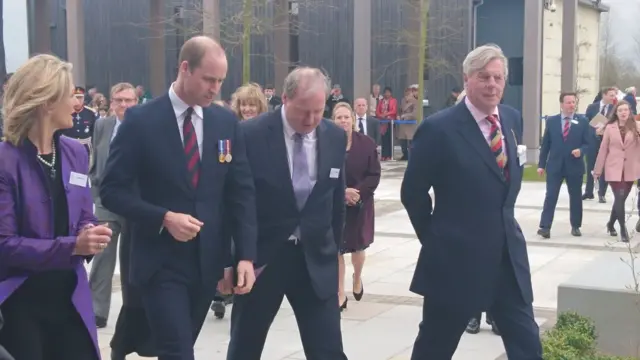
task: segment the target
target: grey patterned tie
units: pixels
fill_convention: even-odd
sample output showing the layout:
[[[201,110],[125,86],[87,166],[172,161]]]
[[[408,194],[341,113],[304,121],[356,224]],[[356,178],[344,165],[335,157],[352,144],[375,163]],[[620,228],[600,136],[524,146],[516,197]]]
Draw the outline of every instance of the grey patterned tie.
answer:
[[[307,159],[307,155],[303,145],[304,135],[297,133],[294,136],[294,145],[292,163],[292,183],[298,208],[302,210],[312,190],[312,186],[309,171],[309,165]]]

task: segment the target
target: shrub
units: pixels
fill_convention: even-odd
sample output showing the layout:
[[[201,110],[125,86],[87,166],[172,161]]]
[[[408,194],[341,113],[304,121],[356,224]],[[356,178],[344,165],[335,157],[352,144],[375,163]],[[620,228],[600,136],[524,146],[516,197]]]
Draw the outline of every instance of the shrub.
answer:
[[[596,350],[596,343],[597,335],[595,325],[593,321],[574,312],[565,312],[559,316],[554,328],[544,333],[542,340],[543,350],[543,358],[546,360],[623,360],[632,358],[625,358],[598,354]]]

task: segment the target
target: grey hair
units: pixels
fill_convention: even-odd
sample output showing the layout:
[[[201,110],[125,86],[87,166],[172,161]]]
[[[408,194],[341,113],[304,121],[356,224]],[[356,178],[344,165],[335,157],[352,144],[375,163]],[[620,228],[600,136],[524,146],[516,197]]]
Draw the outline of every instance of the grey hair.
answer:
[[[309,67],[297,67],[287,75],[284,81],[283,93],[287,98],[292,99],[302,91],[306,93],[318,89],[318,87],[322,87],[326,97],[329,96],[331,88],[331,80],[321,69]]]
[[[635,86],[631,86],[627,88],[624,92],[628,94],[629,93],[635,92],[636,91],[636,87]]]
[[[485,44],[474,49],[468,54],[463,62],[463,73],[468,76],[469,76],[483,69],[492,61],[497,59],[502,61],[504,65],[504,74],[506,78],[508,75],[508,61],[501,48],[494,44]]]

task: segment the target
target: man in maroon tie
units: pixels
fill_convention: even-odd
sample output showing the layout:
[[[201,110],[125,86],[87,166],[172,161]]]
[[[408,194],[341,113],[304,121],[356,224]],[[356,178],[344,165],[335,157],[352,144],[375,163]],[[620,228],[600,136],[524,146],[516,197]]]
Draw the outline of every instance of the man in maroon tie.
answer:
[[[232,283],[231,265],[237,269],[236,294],[249,293],[255,280],[252,262],[256,259],[257,230],[254,185],[246,155],[244,139],[235,116],[222,108],[209,106],[219,92],[227,71],[227,59],[224,51],[217,42],[207,37],[199,36],[186,41],[180,52],[178,77],[165,95],[128,110],[119,131],[112,144],[100,193],[103,206],[132,223],[132,237],[130,282],[139,289],[160,360],[194,360],[193,346],[202,326],[218,283],[228,291]],[[231,235],[235,245],[235,262],[230,257]],[[139,191],[134,190],[134,184],[138,185]]]
[[[547,190],[538,233],[542,238],[549,238],[558,197],[562,183],[566,183],[570,199],[570,215],[571,235],[576,236],[581,236],[580,228],[582,223],[582,182],[585,169],[584,162],[584,157],[588,152],[592,143],[589,123],[585,117],[576,115],[577,95],[572,92],[564,92],[559,96],[561,113],[547,119],[544,132],[538,165],[538,173],[541,177],[546,173]]]

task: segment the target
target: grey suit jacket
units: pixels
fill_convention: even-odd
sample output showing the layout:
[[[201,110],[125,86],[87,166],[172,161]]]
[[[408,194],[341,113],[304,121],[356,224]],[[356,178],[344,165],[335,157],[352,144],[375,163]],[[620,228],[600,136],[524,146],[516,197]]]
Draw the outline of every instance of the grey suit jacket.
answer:
[[[95,215],[99,221],[122,221],[121,217],[107,210],[102,204],[100,197],[100,188],[102,179],[104,175],[106,163],[109,155],[111,139],[117,120],[115,116],[112,116],[96,120],[92,141],[93,150],[89,174],[92,187],[92,191],[95,207]]]

